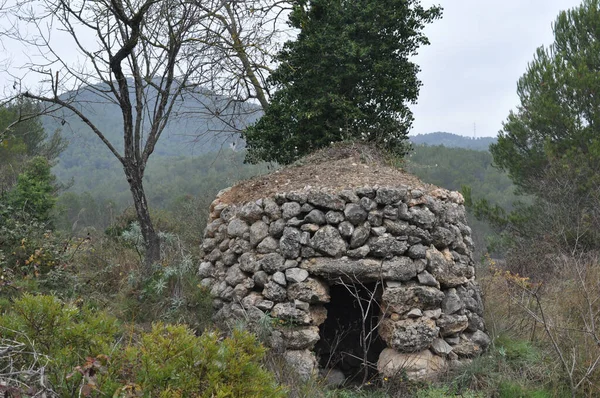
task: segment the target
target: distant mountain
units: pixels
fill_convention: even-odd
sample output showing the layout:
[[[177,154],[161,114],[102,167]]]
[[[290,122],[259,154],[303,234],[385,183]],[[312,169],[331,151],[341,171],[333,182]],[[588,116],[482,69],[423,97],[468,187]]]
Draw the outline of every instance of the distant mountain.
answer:
[[[413,144],[418,145],[437,146],[439,145],[450,148],[460,148],[484,151],[489,151],[489,145],[496,142],[496,137],[483,137],[473,138],[445,132],[433,132],[435,133],[421,134],[408,137]]]
[[[254,122],[260,115],[260,108],[252,104],[235,103],[228,98],[212,94],[206,90],[184,93],[177,99],[170,119],[156,146],[150,162],[163,157],[192,157],[208,153],[213,153],[229,147],[239,148],[244,146],[240,136],[235,130]],[[76,116],[69,111],[65,110],[59,113],[42,118],[42,123],[47,131],[61,130],[63,135],[69,142],[69,146],[61,155],[53,171],[62,181],[74,180],[73,190],[78,191],[88,190],[90,185],[95,185],[98,181],[90,181],[89,177],[101,175],[105,170],[110,174],[121,169],[121,165],[109,150],[93,132]],[[63,99],[72,98],[79,108],[106,137],[117,150],[122,153],[123,143],[123,126],[120,106],[99,94],[103,87],[96,86],[62,94]],[[150,87],[146,94],[152,109],[152,102],[156,95]],[[215,110],[220,110],[221,120],[213,116]],[[149,126],[141,130],[146,134]]]

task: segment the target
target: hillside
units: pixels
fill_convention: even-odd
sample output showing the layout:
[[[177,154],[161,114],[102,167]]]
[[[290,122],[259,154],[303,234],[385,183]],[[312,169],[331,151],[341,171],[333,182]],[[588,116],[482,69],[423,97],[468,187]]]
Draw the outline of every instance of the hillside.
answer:
[[[483,151],[488,151],[489,145],[496,142],[496,137],[479,137],[475,138],[444,132],[434,132],[432,133],[415,135],[409,137],[411,142],[416,145],[438,146],[439,145],[450,148],[462,148]]]

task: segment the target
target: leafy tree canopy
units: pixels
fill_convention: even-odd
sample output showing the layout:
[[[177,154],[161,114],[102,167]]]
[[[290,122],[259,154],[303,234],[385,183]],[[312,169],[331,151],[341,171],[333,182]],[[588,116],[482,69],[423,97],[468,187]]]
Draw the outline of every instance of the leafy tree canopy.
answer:
[[[419,0],[313,0],[296,0],[288,23],[301,31],[296,40],[287,42],[277,58],[280,64],[270,78],[271,85],[276,91],[263,117],[244,134],[249,149],[248,160],[254,162],[261,160],[289,163],[301,156],[336,141],[355,139],[377,142],[401,155],[405,154],[408,148],[406,138],[414,117],[406,104],[416,101],[421,83],[417,78],[418,66],[409,60],[421,45],[429,44],[422,32],[424,26],[441,16],[441,7],[422,8]]]
[[[548,47],[538,48],[533,60],[518,83],[518,94],[520,98],[520,105],[515,112],[511,112],[499,135],[497,143],[490,147],[496,164],[508,172],[510,177],[523,192],[543,195],[542,185],[536,182],[543,180],[550,167],[568,168],[571,174],[586,174],[588,183],[580,187],[585,190],[597,179],[600,168],[600,73],[600,5],[600,0],[585,0],[580,7],[561,12],[553,26],[554,43]]]

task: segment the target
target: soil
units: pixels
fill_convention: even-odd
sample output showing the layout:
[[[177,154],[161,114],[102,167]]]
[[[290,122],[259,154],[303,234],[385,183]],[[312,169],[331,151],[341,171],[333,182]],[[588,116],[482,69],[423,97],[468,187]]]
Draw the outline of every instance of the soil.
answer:
[[[242,203],[272,196],[277,193],[307,190],[315,187],[321,190],[331,192],[338,192],[345,189],[367,186],[384,186],[395,187],[404,185],[413,188],[417,188],[427,192],[437,188],[432,185],[424,183],[414,176],[393,165],[393,161],[389,155],[373,146],[366,144],[335,144],[305,157],[293,164],[279,169],[267,175],[255,177],[238,183],[220,197],[219,201],[226,204],[237,203]]]

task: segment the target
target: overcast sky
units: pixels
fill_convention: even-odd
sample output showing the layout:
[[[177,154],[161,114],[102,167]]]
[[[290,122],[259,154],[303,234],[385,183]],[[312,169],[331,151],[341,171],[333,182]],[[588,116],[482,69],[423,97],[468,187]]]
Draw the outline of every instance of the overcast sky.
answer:
[[[420,77],[423,83],[418,103],[413,109],[415,120],[411,134],[416,134],[443,131],[464,135],[473,136],[475,123],[477,136],[496,136],[510,109],[514,109],[518,103],[516,84],[538,46],[552,44],[553,36],[551,26],[559,12],[580,5],[582,0],[422,0],[423,5],[440,4],[444,7],[443,18],[428,26],[425,31],[431,42],[430,46],[422,48],[416,61],[421,67]]]

